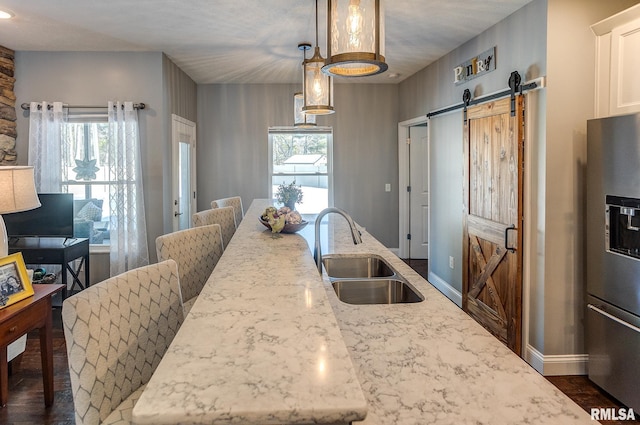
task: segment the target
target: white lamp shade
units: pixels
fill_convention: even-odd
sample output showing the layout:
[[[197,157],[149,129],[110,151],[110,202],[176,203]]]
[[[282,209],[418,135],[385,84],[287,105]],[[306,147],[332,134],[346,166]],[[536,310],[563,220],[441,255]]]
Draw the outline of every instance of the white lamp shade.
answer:
[[[34,168],[31,166],[0,166],[0,214],[19,212],[36,208],[41,206],[40,202],[37,195],[34,179]]]

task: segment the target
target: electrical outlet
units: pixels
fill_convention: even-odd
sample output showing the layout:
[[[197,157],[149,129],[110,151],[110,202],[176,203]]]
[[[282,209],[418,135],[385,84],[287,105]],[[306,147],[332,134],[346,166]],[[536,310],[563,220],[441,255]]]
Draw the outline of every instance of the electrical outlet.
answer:
[[[386,185],[385,183],[385,191],[387,192],[391,192],[391,184],[387,183]]]
[[[453,256],[449,256],[449,267],[452,269],[454,269],[455,265],[454,258]]]

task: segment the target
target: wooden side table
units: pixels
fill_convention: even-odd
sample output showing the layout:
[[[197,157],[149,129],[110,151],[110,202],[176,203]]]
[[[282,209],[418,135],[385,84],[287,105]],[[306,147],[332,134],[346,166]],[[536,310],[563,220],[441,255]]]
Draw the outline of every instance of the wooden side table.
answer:
[[[7,346],[28,332],[35,329],[39,330],[45,406],[52,406],[54,399],[53,369],[52,318],[52,295],[63,289],[64,285],[58,284],[33,284],[35,294],[27,298],[0,310],[0,406],[6,406],[8,398],[8,375]]]

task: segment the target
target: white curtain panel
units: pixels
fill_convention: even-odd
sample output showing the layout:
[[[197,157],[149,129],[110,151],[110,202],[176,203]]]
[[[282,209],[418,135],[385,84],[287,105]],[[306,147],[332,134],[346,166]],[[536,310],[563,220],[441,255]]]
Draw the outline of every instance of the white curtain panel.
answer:
[[[55,102],[51,103],[45,102],[31,102],[29,116],[29,147],[28,164],[34,166],[34,177],[36,190],[41,193],[56,193],[61,191],[61,182],[62,134],[64,119],[63,102]]]
[[[110,231],[111,235],[110,256],[110,275],[115,276],[129,270],[149,264],[149,255],[148,250],[143,191],[137,111],[133,107],[133,102],[110,102],[108,104],[109,144],[109,169],[110,181],[109,198],[111,214]]]

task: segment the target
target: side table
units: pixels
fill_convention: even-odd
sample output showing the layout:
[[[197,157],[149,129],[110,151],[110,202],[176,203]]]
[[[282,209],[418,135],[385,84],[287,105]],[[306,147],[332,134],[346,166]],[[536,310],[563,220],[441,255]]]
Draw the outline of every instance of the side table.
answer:
[[[57,264],[62,266],[61,280],[64,287],[62,293],[63,302],[67,295],[67,271],[72,275],[72,280],[71,291],[75,290],[76,284],[82,290],[89,286],[90,272],[89,265],[89,240],[86,238],[76,238],[70,239],[54,237],[22,237],[15,240],[11,240],[9,244],[9,253],[21,252],[26,264]],[[80,265],[74,271],[72,260],[81,259]],[[80,270],[84,265],[84,285],[80,278]]]
[[[8,377],[7,346],[28,332],[35,329],[39,330],[45,406],[52,406],[54,399],[53,370],[52,312],[52,296],[63,288],[63,284],[39,284],[33,286],[35,295],[15,303],[0,310],[0,406],[5,407],[8,399]]]

